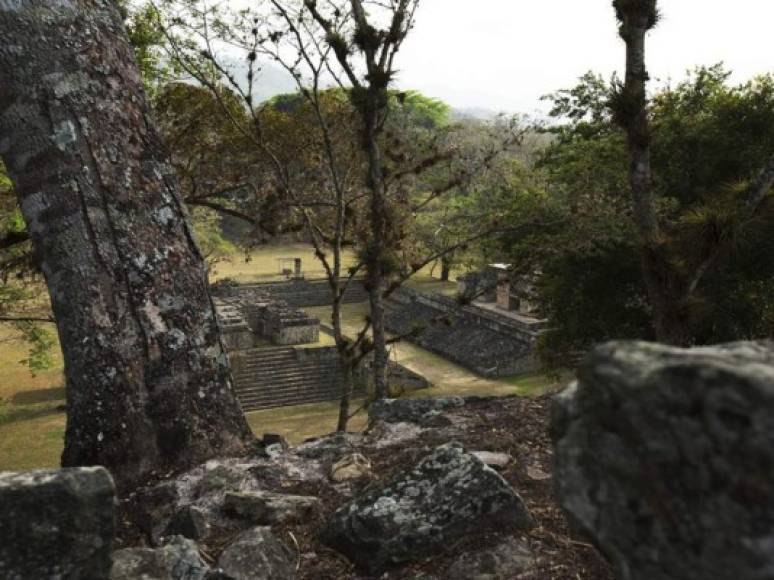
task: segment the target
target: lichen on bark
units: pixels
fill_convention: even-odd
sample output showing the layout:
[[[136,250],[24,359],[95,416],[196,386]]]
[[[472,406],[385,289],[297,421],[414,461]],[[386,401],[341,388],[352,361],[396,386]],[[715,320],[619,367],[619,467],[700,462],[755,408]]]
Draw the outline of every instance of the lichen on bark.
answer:
[[[164,149],[150,118],[138,70],[115,4],[104,0],[0,0],[0,153],[16,186],[39,262],[47,281],[65,358],[68,416],[63,465],[102,465],[109,467],[122,487],[138,482],[155,470],[182,467],[219,454],[240,454],[252,436],[231,387],[229,367],[208,288],[202,257],[195,245]]]

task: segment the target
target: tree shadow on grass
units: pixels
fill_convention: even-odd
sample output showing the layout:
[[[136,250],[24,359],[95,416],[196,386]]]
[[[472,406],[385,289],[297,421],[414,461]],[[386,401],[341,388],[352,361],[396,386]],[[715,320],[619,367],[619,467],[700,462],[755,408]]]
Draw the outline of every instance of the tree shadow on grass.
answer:
[[[59,406],[54,405],[34,405],[17,407],[11,406],[0,407],[0,426],[8,425],[14,423],[38,419],[52,415],[63,414],[66,412]]]
[[[19,392],[10,398],[10,402],[15,405],[30,405],[49,402],[64,401],[66,397],[65,392],[65,387],[55,387]]]

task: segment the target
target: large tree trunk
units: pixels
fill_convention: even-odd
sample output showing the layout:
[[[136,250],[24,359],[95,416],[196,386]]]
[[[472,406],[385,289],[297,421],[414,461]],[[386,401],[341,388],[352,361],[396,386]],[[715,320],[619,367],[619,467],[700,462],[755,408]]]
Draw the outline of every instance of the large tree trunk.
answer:
[[[662,238],[653,195],[651,165],[651,140],[647,104],[646,84],[648,79],[645,57],[646,35],[655,25],[657,20],[657,0],[615,0],[614,4],[620,24],[620,35],[626,44],[626,66],[625,83],[615,100],[614,113],[619,124],[626,130],[629,155],[629,179],[631,190],[633,214],[642,242],[642,266],[644,279],[652,312],[652,323],[657,339],[663,342],[678,345],[686,345],[691,341],[688,309],[684,284],[671,264]]]
[[[21,205],[49,289],[65,360],[68,418],[62,464],[68,466],[101,464],[109,468],[124,489],[159,469],[185,467],[213,456],[243,453],[252,436],[231,387],[229,365],[208,290],[202,258],[193,240],[162,145],[150,119],[141,80],[115,4],[100,0],[0,0],[0,152],[19,193]]]

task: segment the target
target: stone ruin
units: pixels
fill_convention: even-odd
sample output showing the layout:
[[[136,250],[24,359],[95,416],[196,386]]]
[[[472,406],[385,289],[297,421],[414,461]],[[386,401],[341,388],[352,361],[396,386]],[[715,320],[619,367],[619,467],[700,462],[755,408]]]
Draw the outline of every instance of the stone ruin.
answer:
[[[482,271],[471,272],[458,278],[458,294],[464,301],[486,307],[495,308],[503,312],[512,313],[525,319],[532,319],[542,322],[540,306],[537,293],[537,283],[541,275],[539,270],[527,275],[517,275],[510,264],[493,263]]]
[[[408,339],[428,350],[455,362],[483,376],[493,378],[536,371],[539,366],[535,353],[537,341],[545,326],[543,320],[504,311],[489,303],[467,301],[438,294],[427,294],[403,287],[394,293],[387,302],[386,323],[388,331],[397,334],[412,334]]]
[[[214,300],[228,349],[242,350],[268,343],[279,346],[309,344],[318,342],[320,320],[293,306],[256,288],[241,289],[232,285],[214,286]]]
[[[281,406],[338,400],[341,396],[344,379],[337,350],[331,346],[313,346],[319,342],[321,326],[319,319],[277,297],[287,295],[295,304],[314,305],[330,305],[330,288],[316,281],[294,280],[288,283],[271,283],[256,285],[241,285],[232,281],[223,281],[213,286],[214,301],[231,362],[235,390],[243,409],[247,411]],[[387,372],[389,382],[396,392],[405,392],[429,387],[430,383],[423,377],[390,360]],[[363,393],[370,385],[369,362],[366,358],[356,375],[356,392]],[[348,294],[350,299],[357,299],[362,291],[356,285]]]

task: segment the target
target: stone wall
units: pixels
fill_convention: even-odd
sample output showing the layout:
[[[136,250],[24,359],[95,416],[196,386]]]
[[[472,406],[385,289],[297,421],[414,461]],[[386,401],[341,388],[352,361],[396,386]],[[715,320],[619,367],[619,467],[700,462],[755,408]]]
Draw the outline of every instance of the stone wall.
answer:
[[[455,299],[435,294],[425,294],[405,288],[395,292],[388,302],[386,320],[388,331],[395,334],[417,333],[409,339],[423,347],[487,377],[509,376],[535,370],[538,365],[533,352],[544,323],[537,321],[532,323],[474,305],[461,305]]]
[[[283,301],[291,306],[299,308],[331,305],[333,300],[331,290],[327,280],[294,280],[279,282],[273,282],[239,286],[241,292],[256,290],[266,295]],[[343,303],[358,303],[367,301],[367,294],[361,280],[353,280],[349,285],[343,299]]]

